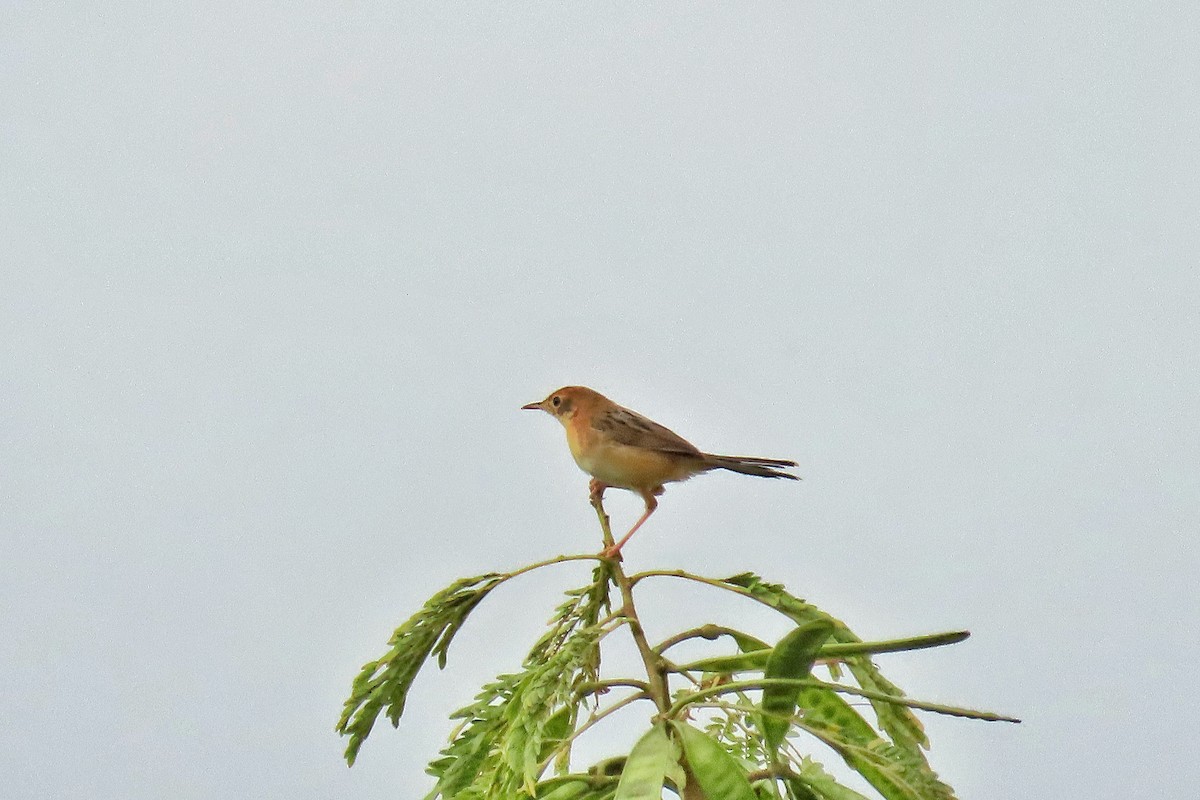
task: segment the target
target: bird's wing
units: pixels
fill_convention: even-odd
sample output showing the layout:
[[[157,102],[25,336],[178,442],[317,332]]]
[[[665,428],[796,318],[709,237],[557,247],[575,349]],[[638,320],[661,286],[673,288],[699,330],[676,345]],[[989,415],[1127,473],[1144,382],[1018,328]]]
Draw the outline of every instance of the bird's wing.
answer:
[[[637,413],[621,407],[616,407],[597,415],[592,422],[592,427],[621,444],[666,453],[703,459],[703,454],[689,442],[665,427]]]

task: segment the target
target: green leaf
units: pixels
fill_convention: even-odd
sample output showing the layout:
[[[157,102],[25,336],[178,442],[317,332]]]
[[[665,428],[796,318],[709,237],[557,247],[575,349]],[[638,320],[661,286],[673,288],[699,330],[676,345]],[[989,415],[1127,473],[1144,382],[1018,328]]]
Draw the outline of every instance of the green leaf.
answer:
[[[348,764],[353,765],[360,747],[371,731],[380,713],[384,711],[394,726],[398,726],[405,707],[408,692],[420,669],[432,653],[438,656],[439,664],[443,664],[450,641],[469,613],[504,577],[494,572],[460,580],[432,596],[421,609],[395,631],[389,641],[390,651],[381,658],[365,664],[352,683],[351,695],[346,702],[335,730],[350,738],[345,753]]]
[[[767,648],[731,655],[719,656],[702,659],[682,665],[678,668],[682,671],[728,674],[751,671],[762,671],[773,648]]]
[[[825,620],[835,625],[831,640],[841,644],[862,644],[861,639],[854,635],[846,625],[807,602],[788,593],[781,585],[768,583],[752,573],[744,573],[725,579],[725,583],[741,588],[757,600],[776,609],[801,625],[814,620]],[[878,700],[870,700],[881,728],[891,739],[893,744],[908,751],[916,759],[925,760],[921,748],[929,744],[922,725],[912,710]],[[846,665],[861,688],[903,698],[903,693],[882,675],[870,659],[864,655],[844,657]]]
[[[537,763],[544,761],[550,754],[573,730],[572,719],[572,713],[573,709],[569,706],[563,706],[550,717],[546,721],[543,731],[544,738],[541,743],[541,749],[536,758]]]
[[[568,599],[559,606],[550,622],[550,628],[538,641],[531,650],[526,660],[526,666],[541,662],[562,645],[577,627],[596,625],[602,611],[610,611],[609,590],[611,586],[611,567],[603,562],[594,569],[592,583],[585,587],[566,591]]]
[[[919,636],[887,641],[824,644],[817,655],[817,660],[924,649],[958,643],[968,638],[969,634],[966,630]],[[745,650],[739,654],[710,657],[680,665],[680,671],[702,672],[722,674],[762,671],[773,648],[766,648]]]
[[[430,764],[427,771],[440,780],[431,797],[466,799],[528,797],[536,792],[545,760],[573,732],[577,709],[584,699],[575,692],[582,675],[592,675],[602,629],[596,625],[575,629],[538,664],[527,659],[526,669],[519,673],[500,676],[477,695],[475,703],[454,713],[451,717],[468,720],[439,758]]]
[[[676,761],[670,741],[661,725],[656,724],[636,743],[624,765],[614,800],[661,800],[665,776],[672,764]]]
[[[797,778],[787,776],[782,779],[786,792],[787,800],[823,800],[811,788]]]
[[[809,758],[804,758],[796,777],[786,779],[792,789],[797,785],[805,788],[809,794],[822,800],[867,800],[863,795],[841,784],[825,771],[821,765]]]
[[[522,792],[515,796],[514,800],[579,800],[610,800],[617,789],[618,777],[604,776],[590,770],[588,774],[576,773],[553,777],[538,783],[533,794]]]
[[[488,783],[488,796],[506,797],[521,789],[531,793],[540,775],[542,762],[553,748],[569,734],[567,727],[575,708],[582,700],[575,695],[575,686],[592,676],[597,657],[601,629],[595,625],[576,629],[540,663],[527,662],[525,671],[518,675],[510,696],[502,701],[501,725],[495,737],[495,746],[502,755]]]
[[[926,760],[922,751],[929,744],[922,723],[912,710],[901,705],[871,698],[870,703],[878,721],[879,728],[888,734],[894,744],[908,751],[921,760]],[[901,698],[905,696],[901,689],[882,675],[869,658],[846,660],[848,669],[862,689]]]
[[[947,800],[953,797],[952,789],[938,779],[926,760],[922,748],[928,743],[921,722],[910,709],[881,700],[870,700],[884,738],[843,700],[828,689],[814,687],[801,690],[797,700],[804,719],[800,726],[819,738],[842,755],[847,764],[864,776],[887,800]],[[834,627],[831,639],[838,644],[860,644],[861,640],[842,623],[809,603],[788,593],[782,586],[765,582],[756,575],[745,573],[726,579],[726,583],[741,588],[757,600],[775,608],[801,625],[817,620],[829,621]],[[862,689],[900,698],[904,693],[882,675],[866,655],[844,656],[847,667]]]
[[[545,794],[539,792],[536,796],[540,800],[578,800],[594,793],[590,784],[584,780],[575,780],[560,784]]]
[[[744,768],[727,750],[709,736],[684,722],[671,721],[672,728],[678,736],[691,774],[707,798],[711,800],[757,800],[757,796],[750,783]],[[661,796],[656,794],[656,800]]]
[[[797,700],[804,716],[798,727],[814,735],[841,755],[846,764],[863,776],[886,800],[954,800],[951,788],[940,781],[922,757],[881,737],[864,718],[839,695],[824,687],[805,687]]]
[[[837,658],[855,655],[864,655],[908,651],[938,647],[955,644],[966,640],[971,634],[967,631],[955,631],[943,633],[924,635],[901,639],[871,642],[859,642],[828,644],[824,646],[819,654],[818,658]]]
[[[438,774],[435,770],[440,771],[440,777],[435,790],[435,795],[446,797],[453,797],[473,783],[490,753],[493,735],[498,723],[494,718],[480,721],[471,726],[444,751],[445,757],[433,763],[428,771]]]
[[[489,587],[488,591],[478,592],[454,609],[455,617],[444,629],[431,651],[431,656],[436,656],[439,669],[444,669],[447,661],[449,647],[454,637],[461,628],[470,612],[479,604],[490,590]]]
[[[765,642],[757,638],[745,633],[731,629],[729,629],[724,632],[734,639],[739,649],[743,653],[750,653],[755,651],[766,650],[770,649],[769,645]]]
[[[800,679],[808,677],[819,649],[832,633],[833,625],[825,620],[816,620],[798,627],[784,636],[772,651],[767,661],[764,678]],[[775,753],[785,737],[790,724],[789,719],[795,712],[800,686],[768,685],[763,690],[761,705],[763,710],[761,725],[765,735],[769,753]]]

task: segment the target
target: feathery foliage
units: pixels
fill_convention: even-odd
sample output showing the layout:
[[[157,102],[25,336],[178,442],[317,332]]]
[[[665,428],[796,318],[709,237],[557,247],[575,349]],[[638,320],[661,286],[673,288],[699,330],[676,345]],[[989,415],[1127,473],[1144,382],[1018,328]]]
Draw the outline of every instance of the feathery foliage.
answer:
[[[963,631],[882,642],[862,642],[843,622],[750,572],[718,580],[675,570],[626,574],[619,562],[592,556],[563,556],[507,573],[491,573],[457,581],[437,594],[394,632],[384,657],[366,664],[354,681],[336,730],[349,738],[345,758],[351,765],[381,713],[397,727],[409,692],[423,664],[433,658],[444,668],[450,643],[472,610],[499,584],[530,571],[566,561],[595,559],[591,583],[569,591],[517,672],[503,674],[483,687],[471,704],[451,714],[459,722],[448,744],[426,770],[436,781],[426,800],[660,800],[664,786],[689,800],[866,800],[825,770],[808,752],[813,746],[835,754],[886,800],[953,800],[953,792],[930,768],[925,753],[929,743],[915,709],[991,721],[1017,721],[997,714],[911,700],[881,673],[871,656],[953,644],[967,638]],[[749,633],[715,623],[680,632],[651,647],[638,617],[633,592],[642,581],[658,578],[684,579],[753,599],[788,617],[797,626],[773,646]],[[572,743],[612,716],[645,700],[647,729],[631,751],[582,769],[573,763]],[[645,676],[610,676],[601,671],[602,646],[607,636],[621,629],[629,632],[643,661]],[[731,638],[738,652],[717,653],[683,665],[672,663],[665,651],[687,639],[719,640]],[[865,699],[871,718],[860,712],[846,697]],[[607,516],[596,506],[605,533],[611,542]],[[817,665],[830,674],[829,682],[812,675]],[[845,672],[854,683],[836,682]]]

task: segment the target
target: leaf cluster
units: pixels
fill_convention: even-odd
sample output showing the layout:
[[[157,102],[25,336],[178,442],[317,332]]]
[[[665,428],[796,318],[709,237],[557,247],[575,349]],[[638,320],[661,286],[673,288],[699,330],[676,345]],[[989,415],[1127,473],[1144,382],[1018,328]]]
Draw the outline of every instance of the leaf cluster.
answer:
[[[952,800],[953,792],[932,770],[924,754],[929,742],[914,709],[991,720],[1009,719],[991,714],[911,700],[878,670],[872,655],[951,644],[967,637],[963,631],[887,642],[862,642],[845,624],[775,584],[748,573],[720,580],[665,570],[626,575],[617,562],[600,560],[588,585],[570,590],[517,672],[501,675],[483,688],[472,703],[451,715],[459,721],[449,743],[427,768],[437,782],[425,800],[659,800],[665,785],[687,800],[850,800],[863,797],[831,776],[808,752],[814,746],[834,753],[886,800]],[[366,665],[355,680],[337,729],[350,739],[345,756],[352,763],[380,712],[397,724],[409,689],[423,663],[433,657],[443,666],[449,643],[470,612],[497,584],[527,570],[461,580],[435,595],[393,634],[387,655]],[[696,581],[772,607],[796,625],[773,646],[746,632],[715,624],[677,633],[652,648],[645,640],[632,595],[640,581],[664,577]],[[648,729],[630,752],[581,770],[572,765],[572,744],[604,719],[641,700],[653,701]],[[646,665],[647,677],[602,675],[601,650],[606,636],[625,627],[637,641]],[[678,665],[669,658],[669,648],[689,639],[719,640],[730,638],[737,650]],[[624,603],[614,613],[608,596],[618,586]],[[819,680],[811,674],[816,664],[829,670],[832,681]]]
[[[436,656],[440,668],[444,668],[450,643],[470,612],[507,576],[497,573],[483,575],[459,580],[432,596],[421,609],[396,630],[389,641],[390,650],[380,658],[365,664],[353,682],[350,696],[345,703],[336,730],[349,738],[345,754],[348,763],[352,766],[362,745],[382,711],[396,728],[404,710],[409,689],[424,662],[431,656]]]

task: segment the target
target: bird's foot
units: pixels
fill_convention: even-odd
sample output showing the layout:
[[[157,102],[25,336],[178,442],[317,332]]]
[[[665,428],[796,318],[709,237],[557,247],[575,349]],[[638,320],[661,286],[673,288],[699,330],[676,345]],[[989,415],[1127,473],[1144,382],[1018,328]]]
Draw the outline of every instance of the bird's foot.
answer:
[[[622,558],[619,545],[613,545],[606,548],[598,553],[598,556],[602,558],[614,560],[620,562]]]

